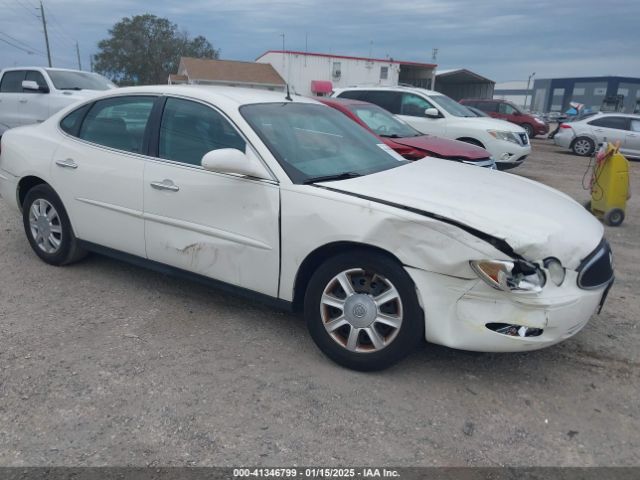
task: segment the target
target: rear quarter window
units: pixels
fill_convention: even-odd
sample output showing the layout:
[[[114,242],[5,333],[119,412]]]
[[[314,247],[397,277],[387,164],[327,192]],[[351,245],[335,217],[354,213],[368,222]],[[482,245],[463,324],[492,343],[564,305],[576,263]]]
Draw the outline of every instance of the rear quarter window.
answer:
[[[80,126],[85,114],[91,105],[89,104],[73,111],[63,118],[60,123],[60,127],[62,130],[70,135],[77,137],[79,134]]]

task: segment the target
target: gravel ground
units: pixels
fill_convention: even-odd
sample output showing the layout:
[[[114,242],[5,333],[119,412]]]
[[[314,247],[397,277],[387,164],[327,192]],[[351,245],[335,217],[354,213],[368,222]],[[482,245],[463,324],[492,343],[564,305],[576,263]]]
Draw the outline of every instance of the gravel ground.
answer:
[[[616,257],[617,278],[604,311],[574,338],[549,349],[523,354],[473,354],[430,345],[388,371],[370,374],[352,372],[333,365],[314,346],[300,317],[96,255],[70,268],[45,266],[30,250],[17,215],[0,202],[0,424],[0,466],[49,465],[335,465],[455,466],[478,465],[637,465],[640,448],[640,333],[638,327],[640,303],[634,294],[640,287],[638,244],[640,200],[636,196],[630,200],[626,222],[620,228],[606,228]],[[513,173],[546,183],[582,201],[589,196],[580,186],[588,161],[564,152],[545,140],[534,140],[534,154]],[[632,164],[632,184],[640,183],[639,163]]]

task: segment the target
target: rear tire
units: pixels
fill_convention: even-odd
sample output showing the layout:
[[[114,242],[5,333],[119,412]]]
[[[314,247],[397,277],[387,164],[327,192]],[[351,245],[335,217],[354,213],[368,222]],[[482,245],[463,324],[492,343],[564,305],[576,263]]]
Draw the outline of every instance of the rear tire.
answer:
[[[417,299],[415,285],[403,267],[394,260],[382,254],[372,252],[356,251],[338,255],[329,259],[316,270],[307,287],[304,304],[304,314],[311,337],[322,352],[335,362],[350,369],[365,371],[381,370],[394,364],[413,351],[420,344],[424,342],[424,315]]]
[[[39,184],[28,191],[23,202],[23,224],[27,238],[34,252],[46,263],[57,266],[71,264],[85,257],[87,252],[79,246],[68,217],[61,200],[52,188],[45,184]]]
[[[571,150],[577,155],[582,156],[591,156],[595,150],[595,143],[590,138],[586,137],[577,137],[573,142],[571,146]]]

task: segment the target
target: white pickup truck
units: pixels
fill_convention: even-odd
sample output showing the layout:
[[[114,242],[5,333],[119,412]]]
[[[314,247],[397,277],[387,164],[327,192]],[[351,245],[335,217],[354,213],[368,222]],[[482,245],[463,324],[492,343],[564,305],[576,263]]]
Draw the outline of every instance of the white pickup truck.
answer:
[[[73,103],[90,97],[102,91],[117,87],[112,82],[100,75],[93,73],[75,70],[34,67],[16,67],[4,69],[0,73],[0,137],[7,129],[19,126],[42,122],[57,111]]]

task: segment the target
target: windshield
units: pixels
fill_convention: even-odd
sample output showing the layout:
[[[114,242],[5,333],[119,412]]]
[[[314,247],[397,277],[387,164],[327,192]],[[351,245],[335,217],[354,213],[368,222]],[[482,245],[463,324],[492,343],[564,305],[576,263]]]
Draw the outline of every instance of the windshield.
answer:
[[[286,102],[288,103],[254,104],[241,107],[240,112],[264,142],[289,176],[296,183],[309,183],[315,179],[328,178],[334,176],[352,177],[370,174],[397,167],[406,163],[397,159],[389,154],[376,138],[357,124],[332,108],[315,104]]]
[[[117,87],[113,83],[104,77],[95,73],[59,70],[47,70],[48,73],[56,89],[61,90],[107,90]]]
[[[424,135],[412,127],[398,119],[387,111],[377,106],[371,105],[353,105],[348,107],[356,116],[378,135],[382,137],[388,137],[397,138],[410,137]]]
[[[433,95],[428,98],[446,111],[453,116],[462,117],[475,117],[476,115],[463,105],[448,97],[444,95]]]

